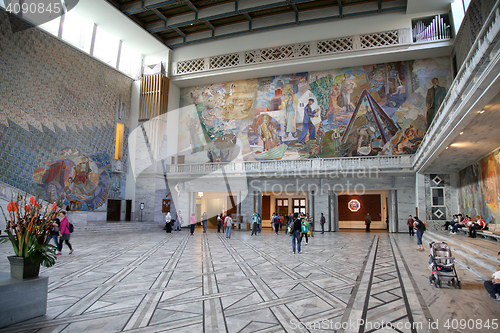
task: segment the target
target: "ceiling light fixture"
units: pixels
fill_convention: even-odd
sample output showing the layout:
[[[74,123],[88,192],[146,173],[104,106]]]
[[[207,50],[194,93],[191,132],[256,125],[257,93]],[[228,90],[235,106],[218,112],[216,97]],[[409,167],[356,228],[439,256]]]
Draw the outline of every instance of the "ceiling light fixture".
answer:
[[[446,147],[446,149],[449,149],[449,147]]]
[[[484,109],[478,112],[480,113],[481,114],[482,114],[486,111]]]
[[[464,131],[460,132],[460,135],[463,135],[464,132],[462,132]]]

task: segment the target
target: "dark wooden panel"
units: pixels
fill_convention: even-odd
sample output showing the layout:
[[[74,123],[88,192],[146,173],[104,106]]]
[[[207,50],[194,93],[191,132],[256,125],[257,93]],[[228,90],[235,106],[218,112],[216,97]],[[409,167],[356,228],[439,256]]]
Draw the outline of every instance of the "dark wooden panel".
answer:
[[[338,197],[339,209],[339,221],[364,221],[367,214],[369,212],[372,221],[381,221],[381,196],[377,194],[378,195],[341,195]],[[356,212],[351,212],[348,208],[348,203],[353,199],[357,199],[360,203],[360,209]]]
[[[263,195],[262,198],[262,217],[260,217],[264,220],[270,220],[271,216],[271,197],[266,195]]]
[[[165,213],[170,212],[170,208],[171,204],[170,199],[162,199],[162,213]]]

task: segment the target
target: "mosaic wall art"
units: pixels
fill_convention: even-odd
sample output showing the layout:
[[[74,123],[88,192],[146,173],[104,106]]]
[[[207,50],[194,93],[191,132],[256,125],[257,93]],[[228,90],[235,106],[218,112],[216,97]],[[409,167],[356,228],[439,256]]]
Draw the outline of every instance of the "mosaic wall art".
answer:
[[[241,153],[245,160],[294,159],[405,154],[414,153],[441,103],[452,80],[449,58],[440,58],[343,68],[321,72],[302,73],[223,83],[181,89],[181,106],[196,105],[196,111],[180,118],[179,133],[186,133],[179,137],[179,151],[187,151],[186,162],[193,163],[227,161]]]
[[[61,201],[72,210],[89,211],[94,211],[105,206],[110,186],[110,159],[108,154],[97,154],[86,156],[75,150],[68,148],[61,152],[58,160],[47,163],[42,167],[35,169],[33,173],[33,179],[40,187],[43,193],[49,202]]]
[[[481,215],[488,222],[498,223],[500,216],[499,208],[500,188],[499,180],[500,168],[500,149],[483,158],[477,162],[458,172],[459,197],[460,213],[472,216]]]
[[[38,28],[32,28],[21,32],[13,33],[4,14],[0,14],[0,180],[23,191],[45,194],[53,192],[40,187],[40,179],[33,179],[40,175],[40,171],[59,161],[61,152],[68,147],[91,160],[101,156],[107,156],[107,162],[99,166],[99,170],[109,163],[109,158],[114,157],[117,104],[119,105],[123,123],[127,125],[129,116],[130,96],[132,80],[100,62],[62,42]],[[123,198],[126,170],[121,174],[109,174],[106,185],[109,198]],[[105,204],[98,204],[98,199],[95,203],[86,205],[87,209],[105,208]],[[74,196],[87,200],[89,194],[88,189]],[[123,166],[127,165],[127,139],[124,146]],[[98,180],[94,191],[101,191],[103,184]],[[125,138],[130,130],[125,126]],[[91,194],[97,199],[99,193]],[[62,187],[62,180],[58,180],[58,184]],[[66,178],[63,183],[68,186]],[[113,186],[109,185],[113,178]],[[61,187],[55,192],[60,193]]]

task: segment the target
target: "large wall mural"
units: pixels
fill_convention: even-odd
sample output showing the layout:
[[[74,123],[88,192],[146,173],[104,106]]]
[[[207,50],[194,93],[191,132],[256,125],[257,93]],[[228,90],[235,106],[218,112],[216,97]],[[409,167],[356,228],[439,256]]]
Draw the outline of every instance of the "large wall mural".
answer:
[[[481,215],[486,221],[496,223],[500,217],[499,207],[500,189],[499,179],[500,171],[500,149],[483,158],[477,162],[458,172],[459,198],[460,212],[471,216]]]
[[[240,155],[246,160],[268,160],[411,154],[417,150],[429,124],[440,106],[452,81],[449,57],[343,68],[320,72],[301,73],[249,80],[237,81],[181,89],[181,106],[196,105],[196,111],[187,112],[180,117],[179,134],[179,151],[188,152],[185,161],[189,163],[222,162],[229,161]]]
[[[109,155],[101,153],[87,156],[78,151],[68,148],[61,152],[58,160],[52,162],[48,162],[42,167],[35,169],[33,176],[34,181],[38,183],[43,191],[48,201],[61,201],[72,210],[96,211],[105,204],[109,194],[110,184],[110,160]]]
[[[75,209],[88,210],[106,210],[106,198],[121,199],[125,198],[125,184],[126,168],[123,173],[110,173],[109,163],[114,154],[116,120],[125,124],[124,136],[127,137],[131,87],[133,80],[91,57],[84,54],[38,28],[31,28],[14,34],[4,13],[0,14],[0,180],[27,193],[39,194],[47,199],[62,199],[67,204],[73,201]],[[125,169],[128,151],[125,139],[123,162]],[[90,168],[83,173],[77,170],[85,164],[87,160]],[[61,168],[65,169],[65,173],[57,173]]]

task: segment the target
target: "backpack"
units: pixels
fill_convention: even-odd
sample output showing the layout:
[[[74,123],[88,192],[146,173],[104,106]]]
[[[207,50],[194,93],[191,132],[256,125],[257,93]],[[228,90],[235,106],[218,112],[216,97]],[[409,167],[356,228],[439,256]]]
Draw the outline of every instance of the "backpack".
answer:
[[[74,227],[72,223],[69,223],[69,227],[68,228],[70,233],[73,233],[74,229]]]
[[[296,220],[292,220],[289,224],[288,228],[288,232],[291,234],[293,232],[295,223]]]
[[[422,231],[426,231],[426,227],[424,223],[420,220],[417,221],[419,222],[418,225],[417,229],[421,230]]]

